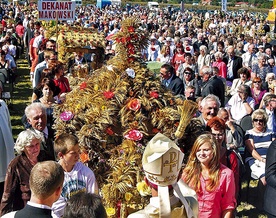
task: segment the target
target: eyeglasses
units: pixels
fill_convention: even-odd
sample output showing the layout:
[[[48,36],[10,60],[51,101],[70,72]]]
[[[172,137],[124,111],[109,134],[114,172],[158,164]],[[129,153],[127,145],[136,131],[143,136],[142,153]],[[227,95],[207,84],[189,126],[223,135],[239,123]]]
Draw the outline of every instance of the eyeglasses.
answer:
[[[217,138],[221,139],[224,135],[224,133],[220,133],[218,134],[212,133],[212,135],[216,138]]]
[[[184,72],[184,74],[189,75],[193,74],[189,72]]]
[[[262,119],[253,119],[253,122],[259,122],[263,123],[265,121]]]
[[[253,83],[261,83],[261,81],[253,81]]]

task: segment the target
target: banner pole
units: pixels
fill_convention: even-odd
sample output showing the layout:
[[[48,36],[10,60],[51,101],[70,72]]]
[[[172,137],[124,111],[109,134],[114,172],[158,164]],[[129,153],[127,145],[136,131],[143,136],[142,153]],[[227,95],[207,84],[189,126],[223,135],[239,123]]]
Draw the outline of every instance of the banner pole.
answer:
[[[58,17],[57,15],[56,18],[56,45],[57,59],[58,61],[58,41],[57,43],[58,39]],[[56,11],[56,13],[58,16],[58,11]]]

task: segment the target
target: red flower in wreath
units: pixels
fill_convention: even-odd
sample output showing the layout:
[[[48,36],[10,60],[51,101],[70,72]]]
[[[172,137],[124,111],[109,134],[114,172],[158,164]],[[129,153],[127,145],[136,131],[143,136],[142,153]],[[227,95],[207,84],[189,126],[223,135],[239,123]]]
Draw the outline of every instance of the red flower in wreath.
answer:
[[[114,133],[114,132],[111,127],[109,127],[106,129],[106,133],[109,135],[113,135]]]
[[[134,48],[133,44],[128,44],[127,47],[129,50],[134,50]]]
[[[124,36],[121,40],[121,42],[125,44],[127,42],[125,37]]]
[[[130,42],[131,41],[131,37],[126,37],[126,42]]]
[[[128,27],[128,31],[130,32],[134,32],[135,30],[133,26],[129,26],[131,27]]]
[[[130,57],[129,59],[128,57],[128,62],[131,63],[135,61],[135,58],[134,57]]]
[[[159,131],[160,133],[160,130],[156,128],[153,128],[152,131],[152,133],[157,134]]]
[[[117,38],[115,39],[117,43],[120,43],[121,41],[121,39],[119,38]]]
[[[114,97],[114,93],[110,91],[104,91],[103,93],[106,99],[110,99]]]
[[[160,96],[159,95],[158,92],[152,91],[150,92],[150,96],[156,99]]]
[[[140,141],[143,137],[143,135],[140,131],[136,130],[131,130],[124,136],[127,140],[128,139],[135,141]]]
[[[137,111],[141,108],[141,104],[139,100],[140,99],[132,99],[128,104],[128,106],[127,104],[128,109],[135,111]]]
[[[140,39],[139,38],[138,34],[133,34],[133,38],[136,40]]]
[[[80,84],[80,90],[84,90],[87,86],[87,84],[88,83],[84,82]]]

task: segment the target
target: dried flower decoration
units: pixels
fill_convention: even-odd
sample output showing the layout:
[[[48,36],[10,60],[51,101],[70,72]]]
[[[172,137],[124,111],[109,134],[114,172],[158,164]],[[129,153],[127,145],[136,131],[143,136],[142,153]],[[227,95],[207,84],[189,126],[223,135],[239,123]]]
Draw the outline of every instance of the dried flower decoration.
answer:
[[[114,97],[114,93],[110,91],[104,91],[103,93],[106,99],[112,99]]]
[[[128,203],[130,201],[133,196],[134,195],[129,192],[126,192],[125,195],[125,199]]]
[[[138,182],[136,186],[138,191],[140,194],[140,195],[144,197],[145,196],[150,196],[151,194],[151,188],[147,185],[145,181],[141,181],[143,182]]]
[[[143,137],[143,135],[140,131],[136,130],[130,130],[124,137],[127,139],[135,141],[140,141]]]
[[[114,209],[116,208],[106,208],[106,210],[107,216],[111,216],[115,215],[116,210]]]
[[[87,86],[87,84],[88,83],[84,82],[80,84],[80,90],[84,90]]]
[[[68,111],[64,111],[64,112],[60,114],[60,118],[61,120],[66,122],[70,120],[74,117],[74,114],[72,112]]]
[[[106,133],[109,135],[114,135],[114,132],[111,127],[109,127],[106,129]]]
[[[154,91],[151,91],[150,93],[150,97],[152,97],[156,99],[159,98],[159,93]]]
[[[139,100],[140,99],[132,99],[128,104],[128,109],[135,111],[137,111],[141,108],[141,104]]]
[[[135,73],[133,69],[129,68],[127,68],[126,71],[127,75],[132,78],[134,79],[135,77]]]

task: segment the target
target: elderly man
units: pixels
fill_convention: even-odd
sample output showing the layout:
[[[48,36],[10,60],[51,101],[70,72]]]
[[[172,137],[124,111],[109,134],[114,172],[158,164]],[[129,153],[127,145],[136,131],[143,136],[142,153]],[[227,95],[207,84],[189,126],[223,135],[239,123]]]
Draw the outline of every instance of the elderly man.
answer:
[[[27,122],[31,125],[31,129],[36,132],[40,132],[43,133],[44,137],[41,144],[41,150],[45,150],[51,158],[53,160],[55,160],[55,156],[53,147],[54,133],[54,132],[50,126],[47,126],[47,119],[46,110],[41,103],[36,102],[26,107],[25,111],[26,119],[27,117]]]
[[[201,69],[200,73],[203,82],[202,84],[201,91],[201,95],[202,97],[206,97],[207,95],[212,94],[216,95],[219,99],[221,103],[222,106],[224,106],[225,92],[225,87],[221,79],[220,79],[215,75],[213,75],[213,71],[212,71],[211,67],[205,66]]]
[[[232,96],[226,105],[226,107],[225,107],[228,111],[230,118],[230,120],[235,122],[238,124],[239,124],[242,118],[247,115],[252,113],[254,109],[255,104],[255,100],[251,97],[250,98],[251,92],[250,87],[246,85],[243,84],[238,87],[237,93]]]
[[[178,181],[181,167],[184,156],[179,147],[171,140],[161,133],[159,133],[153,137],[147,145],[143,154],[142,163],[146,176],[145,181],[151,189],[152,196],[150,200],[150,204],[145,207],[145,209],[129,215],[128,218],[162,217],[169,217],[186,218],[197,217],[198,211],[198,205],[195,192],[186,185],[182,180]]]
[[[183,94],[184,92],[184,85],[182,80],[178,77],[175,74],[174,68],[171,65],[167,64],[163,64],[160,69],[160,75],[162,79],[162,84],[168,88],[168,89],[172,91],[174,95]]]
[[[254,44],[250,44],[248,47],[248,51],[242,55],[243,65],[243,66],[248,68],[251,69],[252,69],[253,63],[256,62],[257,62],[257,57],[255,53],[254,52],[255,45]]]
[[[207,96],[201,101],[200,106],[201,115],[197,118],[194,118],[200,121],[202,125],[203,126],[205,127],[207,122],[212,118],[216,116],[217,116],[218,111],[220,106],[221,105],[219,100],[218,97],[212,94],[210,94]]]

